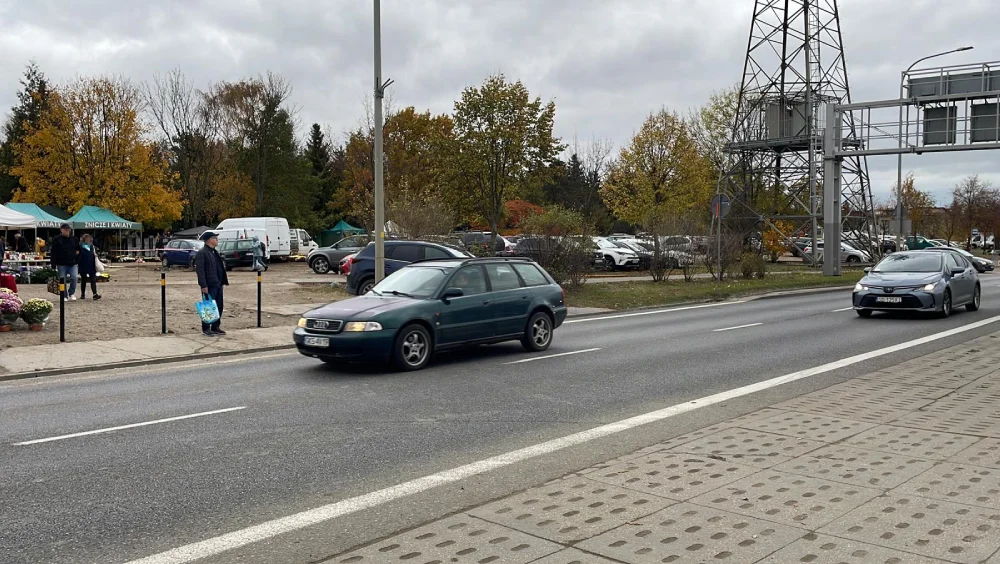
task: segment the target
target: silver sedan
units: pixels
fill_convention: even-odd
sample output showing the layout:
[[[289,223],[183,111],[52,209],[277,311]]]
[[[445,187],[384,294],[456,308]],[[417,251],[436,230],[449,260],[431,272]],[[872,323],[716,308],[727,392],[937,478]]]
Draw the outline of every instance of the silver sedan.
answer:
[[[922,311],[935,312],[942,317],[948,317],[956,307],[964,306],[970,311],[977,311],[981,303],[981,287],[976,269],[963,255],[952,251],[906,251],[891,254],[873,268],[866,270],[866,276],[855,286],[852,304],[860,317],[870,317],[875,311]]]

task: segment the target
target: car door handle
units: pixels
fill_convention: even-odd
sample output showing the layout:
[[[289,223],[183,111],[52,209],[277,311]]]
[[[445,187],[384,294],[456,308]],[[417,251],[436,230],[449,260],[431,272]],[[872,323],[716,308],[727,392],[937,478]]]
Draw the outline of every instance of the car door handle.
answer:
[[[490,304],[490,300],[485,300],[481,303],[484,305],[488,305]]]

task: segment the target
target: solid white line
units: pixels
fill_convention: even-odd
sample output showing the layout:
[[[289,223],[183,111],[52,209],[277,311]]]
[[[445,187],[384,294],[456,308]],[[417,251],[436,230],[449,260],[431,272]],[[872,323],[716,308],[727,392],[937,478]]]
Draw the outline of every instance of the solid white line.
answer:
[[[830,313],[836,313],[850,311],[854,309],[853,305],[852,307],[850,307],[834,310]]]
[[[754,327],[763,325],[763,323],[752,323],[754,324],[749,324],[732,327],[724,328],[713,330],[713,332],[723,332],[741,329]]]
[[[530,362],[560,357],[585,353],[598,351],[602,349],[599,348],[593,348],[582,350],[562,353],[538,357],[534,357],[511,362],[503,363],[505,365],[510,365]]]
[[[119,426],[52,437],[21,442],[12,444],[15,446],[25,446],[79,437],[106,433],[121,430],[134,428],[176,421],[241,410],[246,409],[246,406],[241,406],[181,416]]]
[[[583,323],[607,320],[653,315],[682,311],[709,308],[734,305],[746,303],[749,300],[734,301],[688,306],[666,309],[637,312],[596,317],[591,317],[579,319],[570,319],[563,322],[563,325],[578,323]]]
[[[576,433],[416,479],[379,490],[284,517],[133,561],[128,564],[185,564],[280,535],[426,491],[440,485],[452,483],[524,461],[662,420],[690,411],[842,368],[972,330],[1000,321],[999,315],[975,323],[829,363],[698,399]]]

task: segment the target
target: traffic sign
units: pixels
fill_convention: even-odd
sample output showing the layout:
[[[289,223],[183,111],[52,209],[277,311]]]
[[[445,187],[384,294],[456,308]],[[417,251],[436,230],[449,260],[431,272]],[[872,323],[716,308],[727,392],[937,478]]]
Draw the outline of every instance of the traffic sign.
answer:
[[[712,201],[711,208],[713,218],[724,218],[731,211],[731,201],[728,196],[719,194],[715,196]]]

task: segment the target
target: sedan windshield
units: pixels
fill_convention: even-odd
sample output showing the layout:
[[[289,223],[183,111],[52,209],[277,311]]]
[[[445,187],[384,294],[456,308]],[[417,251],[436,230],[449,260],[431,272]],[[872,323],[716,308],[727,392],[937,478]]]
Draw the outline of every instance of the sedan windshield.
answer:
[[[895,253],[887,257],[874,268],[873,272],[878,273],[910,273],[939,272],[942,268],[942,255],[935,253]]]
[[[372,292],[378,295],[394,295],[418,298],[428,298],[433,296],[451,268],[422,266],[404,268],[389,276],[373,288]]]

